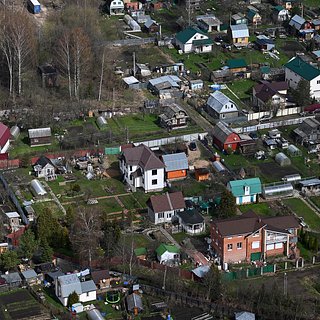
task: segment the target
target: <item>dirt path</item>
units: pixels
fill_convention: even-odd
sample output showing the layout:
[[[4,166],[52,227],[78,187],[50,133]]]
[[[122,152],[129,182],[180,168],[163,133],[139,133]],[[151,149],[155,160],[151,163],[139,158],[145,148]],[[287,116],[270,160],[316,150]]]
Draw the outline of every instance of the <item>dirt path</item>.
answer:
[[[92,197],[98,200],[104,199],[115,198],[119,197],[124,196],[130,195],[132,193],[122,193],[124,194],[110,195],[106,196]],[[62,204],[64,205],[67,205],[79,202],[77,201],[71,201],[67,202],[63,202]]]

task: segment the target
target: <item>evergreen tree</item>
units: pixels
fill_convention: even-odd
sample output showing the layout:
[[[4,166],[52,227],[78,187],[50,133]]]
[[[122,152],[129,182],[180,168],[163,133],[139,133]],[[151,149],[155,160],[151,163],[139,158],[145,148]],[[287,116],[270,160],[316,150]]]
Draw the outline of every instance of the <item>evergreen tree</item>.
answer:
[[[310,86],[309,82],[305,80],[301,80],[298,84],[296,89],[294,90],[293,91],[293,97],[298,106],[302,107],[310,105],[312,101],[312,99],[310,95]]]
[[[221,196],[221,200],[219,206],[218,205],[219,215],[222,217],[230,217],[235,215],[236,213],[237,208],[236,207],[236,203],[235,198],[229,190],[225,189]]]
[[[30,260],[33,256],[37,249],[38,245],[37,240],[36,242],[35,236],[32,230],[30,229],[28,229],[21,237],[19,241],[19,255],[22,257],[24,257]]]
[[[43,263],[47,262],[51,262],[52,260],[53,253],[53,249],[51,248],[46,240],[43,240],[40,244],[40,248],[39,248],[41,253],[40,260]]]
[[[79,302],[79,298],[78,294],[74,291],[68,296],[67,305],[69,307],[70,307],[74,304]]]

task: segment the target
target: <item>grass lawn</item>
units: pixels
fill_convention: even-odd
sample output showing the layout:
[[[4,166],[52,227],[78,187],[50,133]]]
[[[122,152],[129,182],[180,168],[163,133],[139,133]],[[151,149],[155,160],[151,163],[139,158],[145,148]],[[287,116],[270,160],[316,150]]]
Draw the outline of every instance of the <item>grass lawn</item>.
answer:
[[[309,7],[314,8],[318,8],[319,6],[319,0],[303,0],[304,4]]]
[[[186,233],[182,232],[177,233],[173,234],[172,233],[172,237],[179,243],[180,243],[187,237]]]
[[[133,195],[127,195],[129,196],[125,196],[119,197],[119,200],[124,204],[125,208],[129,210],[136,209],[140,209],[141,207],[138,201],[137,201]]]
[[[320,209],[320,197],[318,196],[314,196],[312,197],[308,198]]]
[[[252,88],[256,83],[255,81],[248,79],[241,79],[243,80],[239,80],[232,82],[229,86],[230,90],[236,94],[240,99],[245,99],[250,97],[251,95]],[[229,90],[223,90],[224,93]]]
[[[283,200],[284,204],[286,205],[300,217],[301,216],[309,227],[313,230],[318,231],[320,231],[320,219],[314,211],[310,208],[300,199],[294,198],[290,198],[292,199],[287,199]]]
[[[52,211],[53,215],[54,216],[58,218],[62,217],[63,216],[63,212],[61,210],[54,201],[49,201],[45,202],[35,202],[32,206],[34,209],[37,215],[42,212],[44,212],[49,209],[50,210]]]
[[[182,191],[185,197],[195,196],[199,196],[203,194],[203,193],[206,189],[210,188],[210,185],[205,183],[206,182],[199,182],[194,179],[190,178],[188,178],[182,181],[176,181],[172,183],[172,189],[176,191]]]
[[[137,248],[141,247],[148,248],[149,245],[151,240],[150,240],[145,236],[141,234],[136,234],[134,233],[133,235],[134,247]],[[131,234],[126,234],[124,235],[125,239],[125,242],[128,243],[128,247],[130,245],[131,247]]]
[[[266,202],[262,202],[260,203],[244,205],[239,206],[240,211],[243,213],[245,213],[251,210],[252,210],[259,215],[264,216],[274,216],[274,212],[273,211]]]
[[[108,214],[108,213],[119,212],[123,210],[123,209],[120,205],[116,200],[115,198],[106,198],[108,199],[104,199],[98,200],[98,205],[101,209],[101,211],[102,211]],[[95,206],[94,204],[93,206]]]

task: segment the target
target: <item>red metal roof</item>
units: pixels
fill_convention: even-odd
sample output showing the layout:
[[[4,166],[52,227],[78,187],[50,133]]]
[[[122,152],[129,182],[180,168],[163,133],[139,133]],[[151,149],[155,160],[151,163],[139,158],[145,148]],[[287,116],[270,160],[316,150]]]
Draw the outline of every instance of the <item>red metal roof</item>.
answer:
[[[0,123],[0,144],[1,148],[6,144],[10,137],[11,136],[10,131],[8,127],[2,123]]]
[[[316,110],[320,109],[320,104],[313,104],[304,108],[304,111],[310,112],[314,112]]]

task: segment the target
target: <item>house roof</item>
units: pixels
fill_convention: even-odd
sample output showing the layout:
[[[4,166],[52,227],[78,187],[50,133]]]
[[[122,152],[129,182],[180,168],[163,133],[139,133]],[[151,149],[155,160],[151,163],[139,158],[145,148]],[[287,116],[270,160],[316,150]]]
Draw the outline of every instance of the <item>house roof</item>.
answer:
[[[88,280],[90,281],[79,282],[81,283],[81,287],[82,293],[84,293],[88,292],[95,291],[97,290],[96,286],[93,280]]]
[[[156,213],[170,211],[174,210],[183,209],[186,207],[182,192],[178,191],[179,192],[167,193],[160,195],[155,195],[151,196],[147,202],[148,206]]]
[[[220,91],[216,91],[213,93],[211,93],[207,101],[207,106],[212,109],[219,114],[222,113],[227,113],[234,112],[238,111],[237,107],[234,101],[232,100],[223,93]]]
[[[162,243],[156,250],[156,252],[158,256],[162,256],[165,252],[175,253],[179,253],[180,251],[175,245],[171,245],[165,244]]]
[[[212,135],[215,138],[222,143],[224,143],[230,135],[234,133],[224,122],[219,121],[213,128]]]
[[[51,128],[39,128],[35,129],[29,129],[28,132],[29,138],[33,138],[50,137],[51,135]]]
[[[230,68],[228,69],[239,68],[247,67],[247,63],[246,63],[245,59],[241,58],[239,59],[230,59],[226,61],[226,65]]]
[[[251,178],[242,180],[239,180],[229,181],[230,188],[233,195],[236,197],[245,195],[245,187],[250,187],[250,194],[257,194],[261,193],[262,190],[260,178],[256,177],[255,178]]]
[[[155,20],[149,19],[145,22],[144,26],[149,29],[153,24],[157,25],[158,26],[157,22]]]
[[[183,223],[192,225],[202,223],[204,222],[204,219],[200,213],[195,209],[188,209],[181,212],[178,212],[177,214],[181,219]]]
[[[282,82],[264,82],[260,84],[258,84],[254,87],[255,95],[255,96],[261,100],[261,101],[266,102],[270,99],[276,94],[280,91],[288,90],[288,83],[284,81],[280,81]]]
[[[172,87],[177,87],[178,89],[180,81],[182,80],[178,77],[174,75],[165,75],[167,76],[162,76],[157,78],[151,79],[149,81],[150,84],[155,87],[162,84],[167,83]]]
[[[64,274],[61,270],[56,270],[58,271],[48,272],[47,275],[48,276],[52,279],[54,280],[61,276],[65,275]]]
[[[52,165],[53,167],[53,165],[50,159],[44,156],[41,156],[35,163],[35,165],[39,165],[43,168],[44,167],[48,164]]]
[[[130,77],[125,77],[122,79],[127,85],[138,84],[140,81],[136,78],[133,76],[128,76]]]
[[[252,20],[256,15],[259,16],[261,15],[258,13],[258,12],[251,9],[249,9],[247,13],[247,15],[248,19]]]
[[[9,219],[14,218],[18,218],[21,216],[16,212],[6,212],[5,214]]]
[[[195,47],[200,46],[206,45],[210,45],[214,43],[213,42],[212,39],[208,38],[207,39],[203,39],[193,40],[193,42],[192,42]]]
[[[192,271],[197,277],[202,278],[209,272],[210,268],[210,266],[208,265],[202,265],[204,266],[200,266],[192,270]]]
[[[17,272],[11,272],[13,273],[6,274],[2,274],[1,277],[6,280],[6,282],[10,284],[11,283],[21,282],[22,280],[20,274]]]
[[[35,278],[37,277],[37,273],[33,270],[35,269],[29,269],[21,272],[23,277],[27,280],[30,279]]]
[[[184,113],[186,118],[188,117],[184,109],[177,104],[175,103],[172,104],[166,107],[164,113],[158,116],[164,121],[167,122],[171,120],[175,117],[177,113]]]
[[[293,16],[289,23],[289,25],[293,27],[298,30],[300,30],[301,26],[306,22],[306,20],[300,16],[296,14],[296,15]]]
[[[176,34],[176,39],[182,43],[187,43],[190,39],[191,38],[198,33],[200,33],[200,34],[208,37],[206,33],[197,28],[191,27],[189,27],[184,30]]]
[[[303,180],[298,183],[304,187],[319,186],[320,184],[320,180],[316,178],[312,178],[314,179]]]
[[[284,67],[289,69],[299,75],[304,79],[308,81],[310,81],[320,75],[320,70],[305,62],[300,58],[299,57],[295,57],[290,60],[284,66]]]
[[[165,171],[168,172],[179,170],[186,170],[189,168],[188,163],[187,157],[185,153],[183,152],[179,153],[178,153],[163,155],[162,157],[165,167]]]
[[[293,228],[299,228],[300,225],[297,219],[293,216],[288,216],[266,217],[268,218],[258,216],[255,212],[249,211],[241,216],[222,220],[214,221],[213,223],[219,231],[222,236],[225,237],[236,235],[244,235],[253,233],[260,229],[260,228],[265,227],[270,230],[273,229],[278,232],[287,233],[287,230]]]
[[[127,165],[131,165],[138,166],[145,170],[148,170],[164,168],[164,163],[156,156],[154,152],[150,151],[152,150],[146,146],[142,144],[136,147],[130,148],[124,150],[122,155],[126,161]]]
[[[75,274],[68,274],[70,275],[66,275],[58,277],[58,282],[60,283],[61,291],[61,295],[63,298],[67,298],[69,295],[75,291],[79,296],[82,292],[81,284],[79,279],[77,275]]]
[[[317,58],[320,58],[320,50],[316,50],[311,52],[314,54]]]
[[[92,279],[96,284],[100,282],[102,280],[111,278],[110,277],[110,275],[108,270],[99,270],[97,271],[92,271],[91,274]]]
[[[136,256],[146,255],[147,253],[147,249],[144,247],[141,247],[134,249],[134,252]]]
[[[280,5],[276,6],[273,7],[275,11],[279,12],[285,9],[284,8],[284,7]]]
[[[212,15],[199,15],[201,16],[197,16],[196,19],[198,21],[202,21],[209,26],[217,26],[222,24],[222,23],[216,16]]]
[[[7,126],[2,123],[0,123],[0,146],[1,148],[6,144],[9,139],[11,134],[10,135],[10,130]]]
[[[237,13],[231,16],[232,19],[236,21],[237,20],[244,19],[245,18],[244,14],[243,14],[239,12],[240,13]]]
[[[241,312],[236,312],[235,315],[235,320],[255,320],[255,314],[250,312],[243,311]]]
[[[230,25],[231,32],[232,34],[232,38],[245,38],[249,37],[249,30],[246,24],[239,24],[237,25]]]
[[[314,26],[319,26],[320,24],[320,19],[314,19],[313,18],[312,23]]]

